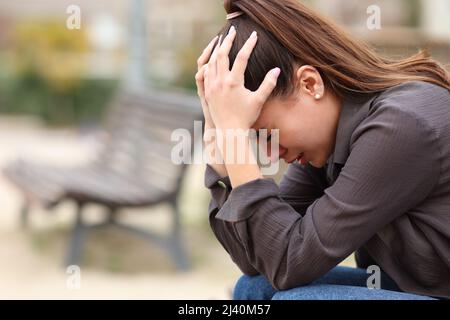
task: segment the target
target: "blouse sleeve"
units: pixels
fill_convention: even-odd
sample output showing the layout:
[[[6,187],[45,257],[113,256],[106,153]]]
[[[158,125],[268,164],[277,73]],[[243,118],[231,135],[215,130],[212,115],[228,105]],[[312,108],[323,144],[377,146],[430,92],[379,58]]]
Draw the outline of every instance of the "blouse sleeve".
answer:
[[[210,225],[216,237],[243,273],[249,275],[255,275],[260,273],[254,267],[247,256],[247,253],[243,245],[238,236],[235,224],[220,219],[216,219],[216,215],[228,199],[232,189],[230,181],[228,177],[222,178],[217,174],[213,168],[208,165],[205,172],[205,186],[210,190],[211,198],[209,205],[209,217]],[[316,169],[311,166],[301,166],[298,164],[291,164],[284,175],[280,184],[280,194],[285,202],[291,205],[297,214],[304,215],[308,206],[323,194],[324,186],[323,170]]]

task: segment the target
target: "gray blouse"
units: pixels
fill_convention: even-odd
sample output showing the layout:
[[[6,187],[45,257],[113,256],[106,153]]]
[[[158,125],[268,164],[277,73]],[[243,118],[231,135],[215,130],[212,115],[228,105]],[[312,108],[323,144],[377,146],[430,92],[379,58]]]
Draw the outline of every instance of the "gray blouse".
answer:
[[[221,179],[211,167],[206,168],[205,183],[212,196],[209,208],[210,224],[217,238],[243,273],[250,275],[263,274],[277,290],[283,290],[308,284],[325,274],[356,250],[358,266],[365,267],[369,264],[376,264],[393,279],[402,290],[418,294],[450,298],[450,92],[442,87],[424,82],[408,82],[378,94],[345,100],[339,122],[335,150],[323,169],[295,164],[290,165],[279,186],[271,179],[259,179],[232,189],[229,178]]]

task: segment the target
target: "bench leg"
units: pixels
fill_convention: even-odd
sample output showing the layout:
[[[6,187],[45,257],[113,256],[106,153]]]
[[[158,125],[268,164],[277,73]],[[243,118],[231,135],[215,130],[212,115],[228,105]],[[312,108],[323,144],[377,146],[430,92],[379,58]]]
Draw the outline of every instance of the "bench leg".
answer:
[[[170,239],[169,247],[170,253],[175,264],[179,270],[183,271],[187,271],[189,268],[189,264],[187,256],[182,244],[181,233],[180,214],[177,203],[173,201],[172,205],[173,211],[172,209],[173,215],[173,224],[172,233]]]
[[[77,205],[76,220],[75,225],[73,229],[68,249],[66,255],[66,260],[65,262],[66,266],[75,265],[79,266],[81,262],[82,256],[83,247],[86,236],[89,227],[85,225],[82,220],[82,216],[83,204],[79,203]]]

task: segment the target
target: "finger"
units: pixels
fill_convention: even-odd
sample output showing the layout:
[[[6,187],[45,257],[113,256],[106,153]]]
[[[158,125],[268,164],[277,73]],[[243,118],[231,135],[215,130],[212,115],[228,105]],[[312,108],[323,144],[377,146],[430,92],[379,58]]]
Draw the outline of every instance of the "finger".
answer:
[[[220,35],[213,52],[211,55],[208,65],[208,76],[211,77],[215,77],[215,76],[217,72],[217,55],[220,48],[221,44],[222,35]]]
[[[204,72],[203,74],[204,78],[203,85],[203,89],[205,94],[204,96],[206,100],[206,92],[207,88],[209,88],[210,79],[209,74],[209,63],[204,66]]]
[[[256,45],[257,41],[257,35],[256,31],[254,31],[247,40],[246,42],[239,52],[237,56],[233,66],[232,71],[231,71],[234,77],[238,79],[243,79],[244,77],[245,71],[247,67],[249,58],[250,58],[252,52]]]
[[[195,77],[197,88],[198,96],[199,94],[200,98],[204,98],[204,82],[205,78],[204,76],[206,68],[206,65],[203,65],[197,73]]]
[[[236,36],[236,30],[234,26],[231,26],[230,29],[221,46],[217,56],[217,70],[218,74],[224,74],[230,71],[229,68],[230,61],[229,60],[229,54],[233,44],[233,42]]]
[[[261,106],[266,102],[275,88],[277,83],[278,78],[280,74],[281,70],[280,68],[275,68],[273,69],[267,73],[264,80],[260,86],[257,91],[254,92],[254,93],[259,101]]]
[[[211,53],[214,47],[214,45],[218,37],[219,36],[217,36],[213,38],[206,48],[205,48],[200,56],[197,61],[198,69],[199,69],[208,62],[211,55]]]

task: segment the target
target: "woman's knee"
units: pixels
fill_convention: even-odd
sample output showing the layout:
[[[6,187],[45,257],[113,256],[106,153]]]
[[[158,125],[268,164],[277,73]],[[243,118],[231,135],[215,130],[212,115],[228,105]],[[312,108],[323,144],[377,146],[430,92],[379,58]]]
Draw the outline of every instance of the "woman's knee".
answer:
[[[362,287],[339,285],[333,285],[319,284],[317,285],[311,285],[278,292],[273,296],[273,300],[433,300],[432,298],[399,292],[380,289],[370,289]]]
[[[271,300],[276,291],[265,277],[261,275],[257,276],[253,276],[243,275],[238,280],[233,291],[233,300]]]

